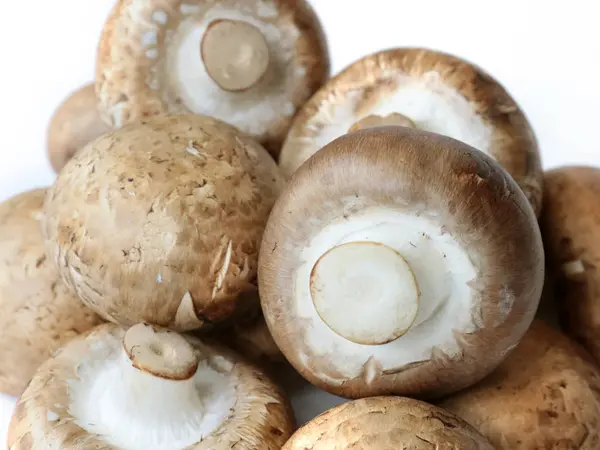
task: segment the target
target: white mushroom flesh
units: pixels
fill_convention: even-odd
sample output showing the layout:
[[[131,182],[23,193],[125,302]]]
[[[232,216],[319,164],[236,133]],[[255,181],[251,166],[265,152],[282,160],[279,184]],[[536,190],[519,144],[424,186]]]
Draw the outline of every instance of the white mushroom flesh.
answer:
[[[124,342],[111,335],[95,344],[86,360],[78,367],[78,378],[69,381],[70,411],[78,426],[90,433],[101,435],[108,444],[128,450],[178,450],[196,443],[219,427],[230,415],[236,400],[236,392],[230,372],[233,366],[229,364],[222,364],[216,359],[204,359],[198,353],[195,359],[191,358],[190,351],[197,352],[175,341],[184,338],[164,339],[148,339],[143,336],[133,336],[140,342],[133,342],[126,333]],[[177,376],[191,368],[191,376]],[[134,366],[140,364],[148,370],[140,370]]]
[[[298,320],[302,321],[306,345],[295,348],[299,352],[310,348],[311,353],[297,354],[298,359],[326,356],[332,371],[344,374],[346,378],[359,377],[370,359],[384,371],[393,371],[412,363],[429,360],[435,347],[449,357],[457,355],[461,348],[455,337],[455,333],[469,333],[477,329],[479,300],[472,285],[478,273],[463,246],[438,223],[438,214],[425,210],[411,214],[381,207],[363,209],[356,207],[361,198],[345,199],[347,211],[359,210],[358,213],[347,213],[344,218],[323,228],[322,231],[306,246],[301,255],[303,263],[298,269],[293,283],[296,293],[294,306]],[[334,267],[327,271],[319,269],[321,256],[345,243],[378,243],[382,249],[367,255],[356,250],[340,256],[344,261],[334,261]],[[323,295],[327,301],[327,307],[332,309],[323,314],[322,298],[315,299],[311,291],[311,275],[317,270],[322,277],[329,277],[323,281],[331,284]],[[343,291],[344,297],[335,299],[334,291],[342,284],[335,263],[340,262],[343,268],[349,268],[355,264],[359,273],[344,272],[356,278],[349,282],[352,289]],[[382,257],[393,259],[385,272],[381,272]],[[371,307],[372,296],[381,294],[382,304]],[[347,339],[344,335],[358,334],[360,339]],[[387,308],[399,311],[395,319]],[[355,343],[370,340],[377,345]],[[402,335],[388,342],[395,334]],[[332,330],[331,321],[339,333]],[[393,252],[402,258],[390,256]]]
[[[417,128],[451,137],[474,147],[491,156],[493,130],[490,124],[484,122],[472,104],[458,90],[442,81],[438,72],[428,72],[418,77],[395,72],[382,77],[381,88],[370,90],[366,88],[355,89],[336,97],[329,98],[321,104],[316,112],[306,123],[307,132],[300,135],[291,135],[285,146],[293,144],[295,150],[306,156],[302,161],[335,139],[347,133],[356,123],[369,116],[379,116],[384,117],[396,113],[404,116],[414,123]]]
[[[301,32],[293,25],[280,27],[264,19],[278,15],[276,2],[269,0],[245,5],[241,4],[235,9],[218,4],[198,4],[196,8],[181,8],[174,20],[179,20],[178,27],[165,29],[165,58],[159,70],[168,79],[169,87],[167,95],[179,99],[168,103],[181,103],[193,113],[208,115],[227,122],[243,131],[256,135],[264,133],[281,115],[290,116],[296,111],[289,97],[305,76],[305,68],[294,63],[295,46]],[[269,51],[268,67],[257,82],[248,89],[240,91],[226,91],[208,73],[200,51],[200,47],[210,25],[217,20],[234,21],[247,24],[259,32],[265,41]],[[155,39],[148,35],[149,50],[155,47]],[[156,23],[156,29],[162,27],[162,23]]]

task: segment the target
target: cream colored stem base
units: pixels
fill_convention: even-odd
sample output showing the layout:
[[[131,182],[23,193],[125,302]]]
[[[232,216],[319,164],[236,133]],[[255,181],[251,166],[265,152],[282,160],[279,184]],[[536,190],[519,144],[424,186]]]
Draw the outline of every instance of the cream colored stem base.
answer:
[[[333,248],[320,257],[312,270],[310,280],[311,295],[315,307],[322,320],[337,334],[352,342],[365,345],[380,345],[394,340],[406,333],[416,318],[419,307],[419,289],[412,270],[404,258],[394,249],[376,242],[351,242]]]

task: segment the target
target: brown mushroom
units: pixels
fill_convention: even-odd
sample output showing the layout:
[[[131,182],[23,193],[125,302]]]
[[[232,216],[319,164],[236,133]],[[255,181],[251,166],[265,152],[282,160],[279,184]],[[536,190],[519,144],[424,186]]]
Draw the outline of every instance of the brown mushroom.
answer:
[[[225,320],[234,313],[260,309],[256,297],[248,294],[256,291],[256,275],[259,244],[268,215],[282,184],[276,164],[265,149],[253,140],[225,123],[209,117],[188,115],[182,116],[156,117],[127,126],[103,136],[80,151],[63,170],[48,195],[44,225],[48,249],[66,283],[92,308],[108,320],[126,325],[143,321],[183,331],[195,329]]]
[[[469,386],[491,372],[517,343],[533,319],[543,287],[544,257],[539,228],[532,209],[514,180],[492,158],[452,138],[411,128],[390,126],[372,128],[349,133],[328,144],[296,172],[273,207],[263,238],[259,261],[259,287],[264,315],[275,342],[293,366],[310,382],[334,394],[351,398],[387,394],[433,396],[445,394]]]
[[[56,110],[50,122],[47,133],[48,156],[53,169],[58,173],[74,153],[91,141],[109,131],[110,127],[103,122],[98,111],[96,97],[93,84],[89,84],[72,93]]]
[[[581,166],[564,166],[545,172],[544,187],[544,205],[540,222],[542,230],[554,297],[559,306],[561,324],[565,330],[585,347],[600,363],[600,205],[597,201],[600,197],[600,168]]]
[[[441,406],[467,421],[481,432],[499,450],[575,449],[592,450],[600,448],[600,372],[589,355],[573,341],[537,319],[521,342],[496,371],[478,384],[445,400]]]
[[[62,283],[51,261],[47,259],[40,225],[41,211],[47,189],[35,189],[16,195],[0,204],[0,293],[0,345],[2,349],[0,367],[0,391],[15,396],[21,394],[39,365],[68,340],[100,323],[100,319],[75,296]]]
[[[238,352],[254,361],[261,361],[267,363],[278,363],[285,362],[283,355],[275,343],[262,314],[252,320],[233,325],[232,329],[227,329],[222,331],[222,339],[229,343]]]
[[[303,107],[294,120],[280,155],[280,165],[285,176],[289,177],[308,158],[334,139],[356,128],[357,123],[362,126],[391,125],[409,126],[449,136],[472,146],[492,157],[506,169],[524,191],[537,215],[541,209],[542,191],[542,171],[537,142],[529,122],[514,100],[500,84],[480,68],[460,58],[432,50],[415,48],[398,48],[375,53],[356,61],[326,83]],[[367,119],[368,124],[359,123]]]
[[[289,441],[283,446],[283,450],[343,450],[347,449],[380,450],[404,449],[419,450],[444,449],[477,450],[492,450],[493,448],[474,428],[454,415],[435,406],[414,399],[399,397],[372,397],[342,404],[320,415],[296,431]]]
[[[105,26],[99,49],[96,78],[101,110],[106,121],[117,127],[151,115],[194,113],[211,116],[229,123],[259,140],[273,155],[277,155],[296,111],[329,78],[330,64],[327,43],[318,18],[306,0],[199,0],[166,2],[158,0],[119,0]]]
[[[114,324],[105,324],[72,341],[55,356],[40,367],[16,406],[9,429],[8,445],[11,450],[38,448],[65,450],[87,448],[142,450],[211,449],[279,450],[294,430],[294,420],[290,405],[277,386],[255,367],[241,360],[237,355],[217,346],[155,326],[140,323],[128,329]]]

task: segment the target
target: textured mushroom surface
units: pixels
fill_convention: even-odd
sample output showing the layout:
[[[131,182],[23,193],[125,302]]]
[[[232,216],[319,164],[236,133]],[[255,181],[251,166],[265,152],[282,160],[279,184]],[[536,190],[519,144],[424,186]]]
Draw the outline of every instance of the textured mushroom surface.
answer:
[[[267,151],[252,139],[226,124],[210,117],[189,115],[152,118],[105,135],[79,152],[62,171],[47,197],[44,226],[49,254],[56,263],[65,282],[91,307],[108,320],[127,325],[144,321],[180,330],[198,329],[208,324],[224,320],[239,310],[259,308],[255,295],[258,249],[268,215],[282,185],[277,166]]]
[[[105,324],[72,341],[54,357],[41,366],[17,404],[9,430],[8,445],[11,450],[38,448],[76,449],[91,448],[134,450],[212,449],[275,450],[280,448],[294,431],[294,420],[290,405],[279,389],[264,373],[240,359],[235,353],[188,336],[179,335],[171,331],[143,324],[127,329],[115,324]]]
[[[260,361],[268,363],[275,362],[282,362],[286,360],[274,341],[263,316],[261,315],[248,322],[236,324],[230,329],[223,330],[222,338],[226,340],[234,349],[243,355],[248,357],[255,361]]]
[[[103,122],[98,111],[94,85],[89,84],[72,93],[56,110],[49,125],[47,135],[48,155],[53,168],[57,173],[61,170],[74,153],[96,138],[110,130],[109,126]]]
[[[600,195],[600,169],[595,167],[573,166],[565,166],[548,171],[545,175],[545,183],[544,206],[540,223],[542,230],[554,297],[559,306],[561,324],[565,330],[585,347],[600,363],[600,206],[598,202]]]
[[[81,302],[60,280],[58,273],[46,255],[40,224],[41,211],[47,189],[36,189],[16,195],[0,204],[0,342],[1,352],[0,375],[0,392],[17,395],[21,393],[39,365],[68,340],[101,322],[100,318]]]
[[[326,83],[303,107],[295,118],[280,155],[280,166],[288,178],[302,163],[328,143],[352,129],[356,123],[367,121],[375,125],[373,118],[379,117],[382,124],[392,124],[391,120],[398,114],[405,116],[405,121],[394,120],[397,124],[406,126],[407,120],[418,128],[452,137],[478,149],[498,161],[511,175],[523,190],[538,215],[542,199],[542,173],[537,141],[526,117],[509,93],[495,80],[481,69],[462,59],[432,50],[415,48],[398,48],[375,53],[356,61]]]
[[[104,28],[99,48],[96,79],[101,111],[106,121],[116,127],[153,115],[192,113],[212,116],[227,122],[258,139],[273,155],[277,155],[295,112],[328,78],[330,70],[329,54],[323,31],[315,13],[305,0],[178,0],[166,2],[159,0],[120,0],[114,8]]]
[[[537,319],[521,342],[496,371],[480,383],[445,400],[441,406],[464,419],[480,431],[499,450],[575,449],[590,450],[600,448],[600,372],[589,354],[568,338]]]
[[[518,342],[533,319],[542,292],[544,276],[544,256],[539,228],[534,214],[521,190],[507,172],[485,154],[449,137],[404,127],[381,127],[352,132],[333,141],[298,170],[283,191],[271,213],[262,241],[259,263],[259,288],[264,315],[277,345],[292,364],[310,382],[334,394],[351,398],[388,394],[434,396],[467,387],[492,371]]]
[[[282,450],[339,450],[352,449],[375,450],[395,450],[399,449],[424,450],[440,449],[449,450],[492,450],[493,448],[474,428],[452,414],[437,407],[417,400],[400,397],[372,397],[346,403],[333,408],[317,417],[299,429],[285,445]]]

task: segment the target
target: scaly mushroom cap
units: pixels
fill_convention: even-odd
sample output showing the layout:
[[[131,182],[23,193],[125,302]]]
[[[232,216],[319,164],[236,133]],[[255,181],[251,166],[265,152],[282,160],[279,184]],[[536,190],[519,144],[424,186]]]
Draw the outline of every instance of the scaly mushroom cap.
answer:
[[[475,429],[459,418],[435,406],[413,399],[398,397],[371,397],[342,404],[320,415],[296,431],[290,440],[283,446],[283,450],[343,450],[347,449],[382,450],[410,449],[415,450],[448,449],[473,450],[492,450],[493,448]]]
[[[279,389],[267,376],[232,352],[168,330],[144,324],[137,324],[129,329],[113,324],[105,324],[72,341],[56,355],[41,366],[17,404],[9,429],[8,444],[10,450],[38,448],[54,448],[65,450],[87,448],[146,450],[210,449],[279,450],[294,431],[294,420],[290,405]]]
[[[179,330],[191,330],[225,319],[239,310],[259,308],[256,298],[256,275],[259,243],[271,208],[282,185],[277,166],[266,150],[253,140],[225,123],[209,117],[189,115],[152,118],[105,135],[79,152],[63,170],[48,195],[44,225],[49,253],[58,266],[65,282],[89,305],[108,320],[127,325],[143,321]]]
[[[225,121],[258,139],[273,155],[277,155],[296,111],[329,78],[330,68],[328,48],[319,20],[306,0],[199,0],[166,2],[158,0],[121,0],[114,8],[105,26],[98,53],[96,88],[104,120],[116,127],[153,115],[193,113],[211,116]]]
[[[434,396],[467,387],[490,372],[517,343],[533,319],[544,284],[544,258],[541,237],[533,210],[511,176],[488,156],[452,138],[404,127],[379,127],[350,133],[333,141],[298,170],[284,190],[273,209],[264,234],[259,261],[259,286],[265,318],[274,338],[284,355],[308,381],[332,393],[349,398],[388,394]]]
[[[544,187],[544,206],[540,223],[542,230],[551,280],[555,289],[554,296],[559,305],[561,324],[565,330],[585,347],[600,363],[600,265],[600,205],[597,201],[600,197],[600,168],[580,166],[565,166],[545,172]]]
[[[101,319],[72,294],[62,282],[51,261],[47,259],[40,225],[41,211],[47,189],[35,189],[15,196],[0,204],[0,343],[1,351],[0,374],[0,391],[14,396],[20,395],[40,364],[68,340],[100,323]]]
[[[400,48],[379,52],[358,60],[329,81],[306,103],[295,118],[280,155],[280,166],[288,178],[302,163],[328,143],[352,129],[359,122],[368,119],[365,125],[374,126],[379,122],[383,125],[413,126],[457,139],[486,153],[500,163],[518,183],[531,203],[537,215],[541,209],[542,191],[542,177],[540,157],[536,139],[528,120],[510,95],[499,83],[481,69],[459,58],[432,50],[412,48]]]
[[[69,96],[56,110],[49,125],[47,135],[48,154],[51,165],[57,173],[61,170],[74,153],[96,138],[109,131],[110,127],[103,122],[98,111],[94,85],[90,84],[81,88]]]
[[[521,342],[496,371],[478,384],[447,399],[442,403],[442,407],[458,415],[479,430],[499,450],[575,449],[594,450],[600,447],[600,372],[589,355],[573,341],[537,319]]]

